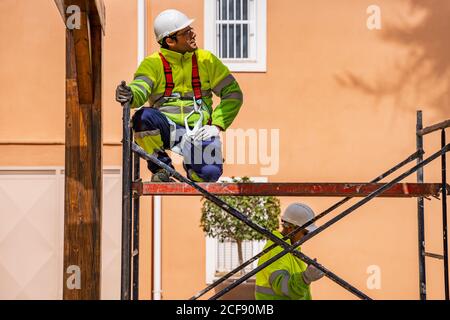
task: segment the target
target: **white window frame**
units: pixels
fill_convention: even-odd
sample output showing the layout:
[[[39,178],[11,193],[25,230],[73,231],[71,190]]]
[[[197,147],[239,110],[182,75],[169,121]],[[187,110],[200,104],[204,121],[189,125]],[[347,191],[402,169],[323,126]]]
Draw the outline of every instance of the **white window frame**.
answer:
[[[253,45],[249,45],[249,59],[220,59],[232,72],[267,72],[267,0],[250,0],[248,1],[253,2],[256,7],[255,23],[251,24],[250,25],[249,35],[254,38]],[[216,49],[216,0],[204,0],[204,33],[205,38],[204,48],[219,56]]]
[[[206,284],[211,284],[221,277],[216,276],[216,271],[218,264],[218,246],[219,240],[216,238],[206,236],[206,241]],[[252,241],[253,251],[257,253],[261,252],[266,242],[265,239],[261,241]],[[263,183],[268,182],[268,177],[250,177],[252,182]],[[232,182],[232,178],[226,177],[221,177],[219,182]],[[252,269],[257,267],[257,260],[251,265]]]

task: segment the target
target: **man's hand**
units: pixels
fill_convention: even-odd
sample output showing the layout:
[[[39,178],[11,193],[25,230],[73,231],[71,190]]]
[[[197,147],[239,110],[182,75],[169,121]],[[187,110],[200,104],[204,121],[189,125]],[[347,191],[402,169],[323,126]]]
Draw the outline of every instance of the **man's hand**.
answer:
[[[219,136],[220,130],[217,126],[213,125],[205,125],[197,131],[194,137],[194,141],[202,141],[210,140],[212,137]]]
[[[316,281],[320,279],[324,276],[324,273],[313,265],[311,263],[303,273],[303,279],[306,284],[309,285],[311,282]]]
[[[122,81],[120,85],[117,87],[116,92],[116,101],[122,104],[122,105],[128,102],[131,102],[133,98],[133,95],[130,87],[126,85],[126,81]]]

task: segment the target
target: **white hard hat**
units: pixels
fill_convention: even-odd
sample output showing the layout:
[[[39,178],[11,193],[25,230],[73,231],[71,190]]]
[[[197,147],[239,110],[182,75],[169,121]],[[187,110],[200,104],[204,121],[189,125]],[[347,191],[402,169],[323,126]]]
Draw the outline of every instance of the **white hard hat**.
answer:
[[[187,27],[193,23],[195,19],[189,19],[186,15],[179,11],[174,9],[169,9],[162,12],[155,18],[154,23],[154,30],[156,38],[158,42],[164,38],[174,33]]]
[[[313,210],[308,206],[304,204],[300,203],[294,203],[289,205],[282,215],[281,220],[298,226],[302,226],[307,222],[313,219],[315,215]],[[308,230],[310,232],[316,230],[317,226],[313,223],[304,229]]]

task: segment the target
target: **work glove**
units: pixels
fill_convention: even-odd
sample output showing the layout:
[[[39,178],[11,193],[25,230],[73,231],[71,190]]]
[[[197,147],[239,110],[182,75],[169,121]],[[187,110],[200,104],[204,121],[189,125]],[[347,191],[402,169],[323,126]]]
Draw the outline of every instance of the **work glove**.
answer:
[[[117,87],[116,92],[116,101],[122,104],[122,105],[128,102],[131,102],[133,98],[133,95],[130,87],[126,85],[126,81],[122,81],[120,85]]]
[[[312,283],[310,282],[316,281],[320,279],[324,276],[324,273],[313,265],[311,263],[307,268],[302,274],[304,282],[308,285]]]
[[[217,126],[213,125],[205,125],[196,132],[194,136],[194,141],[203,141],[210,140],[212,137],[219,136],[220,130]]]

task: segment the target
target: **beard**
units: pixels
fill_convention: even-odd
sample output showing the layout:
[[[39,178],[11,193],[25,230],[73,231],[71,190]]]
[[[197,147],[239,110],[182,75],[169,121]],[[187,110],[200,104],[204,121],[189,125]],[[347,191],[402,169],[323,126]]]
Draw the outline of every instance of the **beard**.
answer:
[[[187,51],[192,52],[198,49],[198,47],[196,43],[196,41],[191,41],[188,43],[189,49],[189,50]]]

